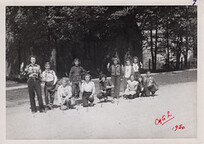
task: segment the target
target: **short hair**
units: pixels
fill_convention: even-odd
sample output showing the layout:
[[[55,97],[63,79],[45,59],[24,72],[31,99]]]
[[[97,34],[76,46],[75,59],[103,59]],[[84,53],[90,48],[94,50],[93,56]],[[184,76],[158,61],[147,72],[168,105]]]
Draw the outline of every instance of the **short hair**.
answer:
[[[81,62],[79,59],[80,58],[75,58],[72,63],[74,66],[75,64],[75,62],[78,61],[80,66]]]
[[[128,61],[129,61],[131,65],[132,62],[130,58],[127,58],[125,61],[125,65],[127,62]]]
[[[99,76],[99,80],[101,80],[104,76],[106,80],[107,78],[108,77],[104,74],[102,74]]]
[[[68,84],[70,82],[68,77],[64,77],[63,76],[62,81],[64,81]]]
[[[35,58],[37,61],[37,57],[35,55],[31,55],[29,56],[29,60],[30,62],[31,58]]]
[[[113,56],[112,61],[116,60],[118,64],[119,62],[120,64],[120,59],[118,57],[114,57]]]
[[[84,80],[86,76],[90,76],[89,77],[91,81],[91,75],[88,73],[87,72],[84,76]]]
[[[50,62],[46,62],[45,65],[45,66],[49,66],[47,65],[51,66]]]
[[[136,55],[135,57],[134,55],[133,60],[136,59],[137,59],[139,63],[139,59]]]
[[[131,63],[131,59],[129,58],[128,58],[124,61],[128,62],[126,61],[130,61]]]
[[[131,74],[129,78],[130,81],[132,76],[134,79],[135,80],[136,80],[134,74]]]

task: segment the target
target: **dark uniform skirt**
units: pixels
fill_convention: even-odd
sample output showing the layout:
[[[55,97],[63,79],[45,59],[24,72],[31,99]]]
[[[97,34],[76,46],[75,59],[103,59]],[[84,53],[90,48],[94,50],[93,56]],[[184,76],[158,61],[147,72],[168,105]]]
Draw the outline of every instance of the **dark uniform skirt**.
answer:
[[[92,93],[93,92],[83,92],[82,98],[83,104],[84,107],[88,107],[89,106],[88,101],[92,103],[93,103],[94,99],[93,97],[90,97]]]

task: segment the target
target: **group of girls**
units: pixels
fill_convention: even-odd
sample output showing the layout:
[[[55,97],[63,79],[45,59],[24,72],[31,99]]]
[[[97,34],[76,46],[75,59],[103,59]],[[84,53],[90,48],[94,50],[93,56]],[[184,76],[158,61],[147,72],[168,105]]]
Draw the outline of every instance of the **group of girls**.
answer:
[[[124,98],[128,98],[132,99],[141,96],[149,96],[152,94],[153,96],[158,89],[158,85],[155,80],[151,75],[150,71],[147,71],[145,77],[142,77],[140,73],[140,69],[142,68],[142,64],[136,56],[131,59],[132,58],[127,58],[125,61],[125,66],[121,65],[120,66],[120,62],[119,58],[115,57],[112,59],[113,63],[111,66],[109,62],[107,66],[108,69],[111,73],[111,80],[113,84],[114,88],[113,93],[113,97],[115,98],[119,98],[120,96],[120,85],[123,80],[124,95],[123,93]]]
[[[54,74],[49,77],[53,77],[52,82],[53,82],[50,86],[50,90],[48,86],[47,88],[47,83],[51,83],[48,81],[48,77],[42,74],[42,80],[45,84],[44,88],[45,92],[49,92],[45,94],[45,98],[49,99],[50,97],[50,101],[52,99],[51,97],[54,91],[55,92],[56,92],[58,100],[58,104],[60,105],[60,109],[63,110],[73,108],[78,103],[79,103],[80,98],[82,98],[82,102],[84,107],[93,106],[95,90],[95,84],[91,79],[91,75],[80,65],[80,61],[77,57],[73,62],[73,66],[70,71],[69,76],[70,77],[64,77],[56,83],[55,84],[55,80],[56,76],[55,73],[51,73]],[[54,108],[53,107],[53,101],[51,101],[47,103],[46,104],[46,110]],[[54,70],[50,70],[50,66],[49,62],[47,62],[45,66],[45,67],[45,71],[43,73],[46,71],[52,71]],[[49,65],[49,67],[46,66],[47,65]]]
[[[58,81],[55,71],[50,69],[50,63],[48,62],[45,63],[45,69],[42,73],[39,65],[35,64],[36,60],[35,56],[31,56],[30,59],[31,63],[27,66],[24,72],[28,75],[28,87],[32,113],[37,112],[35,101],[35,92],[38,98],[39,104],[39,111],[42,112],[53,109],[53,106],[55,95],[57,95],[58,102],[61,110],[64,110],[74,108],[74,106],[80,103],[81,97],[83,107],[94,106],[94,100],[95,94],[99,100],[108,100],[108,97],[111,97],[111,102],[114,102],[114,98],[119,98],[121,95],[120,91],[121,81],[123,81],[124,89],[124,98],[130,98],[130,99],[141,96],[148,96],[155,93],[158,89],[158,86],[153,77],[151,76],[149,70],[146,74],[146,77],[142,77],[139,70],[142,66],[137,57],[133,57],[133,64],[131,59],[126,59],[125,66],[121,65],[119,58],[115,57],[112,58],[113,64],[108,63],[107,68],[111,75],[111,79],[107,79],[106,74],[101,74],[99,77],[99,87],[100,91],[96,94],[96,89],[95,84],[91,79],[91,75],[80,65],[80,60],[77,58],[74,59],[73,64],[68,77],[64,77]],[[44,90],[45,106],[43,105],[43,101],[41,91],[41,82],[45,83],[44,84]]]

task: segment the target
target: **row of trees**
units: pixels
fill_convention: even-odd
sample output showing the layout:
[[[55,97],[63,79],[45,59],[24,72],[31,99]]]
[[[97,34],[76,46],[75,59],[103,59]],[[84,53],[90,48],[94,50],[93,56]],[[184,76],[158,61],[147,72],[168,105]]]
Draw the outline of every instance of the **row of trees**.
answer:
[[[67,41],[74,43],[85,39],[90,36],[94,36],[95,39],[100,40],[111,40],[116,36],[114,31],[118,31],[122,27],[129,27],[128,23],[136,23],[141,31],[143,37],[144,48],[149,49],[151,53],[153,70],[156,70],[157,54],[159,53],[166,56],[167,69],[169,69],[170,57],[171,53],[176,56],[176,68],[179,69],[180,57],[182,53],[185,57],[185,67],[187,64],[188,50],[193,50],[195,54],[197,47],[197,6],[113,6],[65,6],[61,7],[55,6],[36,7],[20,6],[16,7],[6,7],[6,33],[7,47],[6,51],[7,57],[7,62],[18,70],[20,63],[17,66],[12,64],[14,63],[13,58],[17,52],[21,55],[16,61],[26,61],[29,54],[33,53],[39,56],[41,62],[49,60],[50,56],[54,64],[56,65],[56,50],[57,46],[60,42]],[[125,25],[120,21],[126,21]],[[71,51],[68,55],[72,55]]]
[[[188,66],[188,52],[189,50],[193,51],[195,57],[197,57],[197,11],[196,7],[192,6],[181,6],[177,7],[173,6],[170,7],[151,7],[144,12],[145,18],[141,25],[141,29],[142,29],[146,39],[146,47],[150,47],[151,54],[152,60],[152,66],[153,70],[156,70],[157,56],[158,53],[165,55],[166,59],[166,69],[170,71],[170,64],[171,60],[170,56],[176,56],[176,65],[175,69],[179,70],[181,61],[180,57],[182,53],[184,56],[184,67],[187,68]]]

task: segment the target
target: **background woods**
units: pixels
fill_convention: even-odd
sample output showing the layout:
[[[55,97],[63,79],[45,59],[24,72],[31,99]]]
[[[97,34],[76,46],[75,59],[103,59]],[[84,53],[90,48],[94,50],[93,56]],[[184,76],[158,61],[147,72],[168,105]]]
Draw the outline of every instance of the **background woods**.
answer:
[[[119,6],[115,7],[101,6],[88,6],[40,7],[6,7],[6,50],[7,78],[14,78],[18,76],[20,72],[20,64],[23,62],[28,65],[28,58],[30,54],[37,55],[39,64],[43,67],[45,61],[51,61],[55,70],[59,76],[63,76],[68,73],[71,67],[72,60],[76,57],[80,58],[85,69],[90,70],[92,74],[96,76],[101,71],[107,73],[106,69],[106,65],[111,59],[111,57],[117,54],[120,58],[123,65],[124,61],[124,57],[127,52],[133,56],[136,55],[144,64],[148,63],[147,67],[155,71],[160,69],[167,70],[176,70],[190,67],[189,63],[191,55],[195,61],[197,54],[197,6],[173,6],[169,7],[163,6],[146,7],[138,6]],[[163,63],[162,67],[158,67],[158,63]]]

